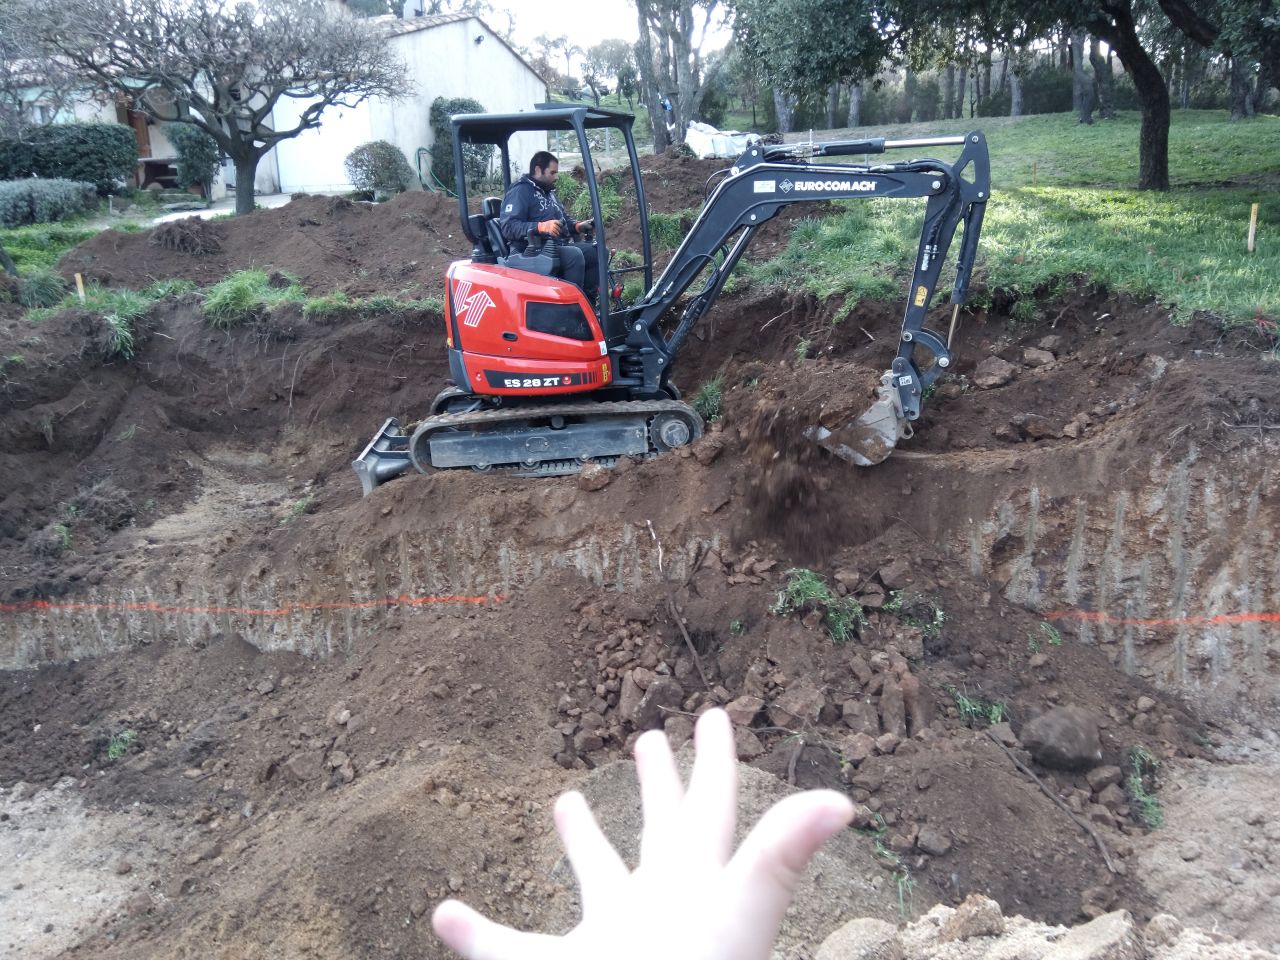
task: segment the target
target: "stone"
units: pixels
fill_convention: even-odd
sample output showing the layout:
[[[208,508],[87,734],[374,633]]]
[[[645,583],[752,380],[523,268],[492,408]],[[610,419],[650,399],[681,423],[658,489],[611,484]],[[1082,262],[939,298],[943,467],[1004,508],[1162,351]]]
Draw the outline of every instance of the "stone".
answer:
[[[925,657],[924,640],[924,633],[921,628],[897,623],[892,629],[892,637],[894,643],[903,656],[909,660],[919,661]]]
[[[971,894],[955,910],[942,926],[937,939],[943,942],[963,941],[982,936],[999,936],[1005,932],[1005,921],[998,903],[992,899],[979,894]]]
[[[1144,940],[1149,949],[1165,946],[1172,946],[1180,937],[1184,928],[1182,923],[1176,918],[1169,914],[1161,913],[1152,917],[1144,931]]]
[[[842,759],[849,763],[857,765],[873,754],[877,741],[866,733],[857,733],[850,736],[844,737],[839,742],[839,748]]]
[[[877,573],[884,586],[890,590],[899,590],[907,586],[912,572],[910,563],[904,558],[897,558],[879,569]]]
[[[824,692],[809,680],[800,680],[792,685],[768,707],[768,714],[772,723],[776,726],[794,730],[809,726],[817,722],[825,697]]]
[[[285,761],[284,766],[288,773],[299,782],[306,782],[310,780],[318,779],[323,775],[325,767],[323,750],[308,750],[297,752]]]
[[[635,724],[638,709],[645,692],[635,681],[632,671],[628,671],[623,678],[619,694],[618,709],[624,721]]]
[[[902,687],[897,680],[890,676],[886,676],[878,707],[882,727],[885,732],[895,734],[901,739],[907,736],[906,713]]]
[[[1144,695],[1138,698],[1136,705],[1137,712],[1144,713],[1151,711],[1156,706],[1156,702],[1153,698]]]
[[[929,825],[925,825],[920,828],[916,841],[916,846],[923,852],[931,856],[943,856],[952,848],[952,841],[939,828]]]
[[[1063,342],[1063,338],[1059,335],[1054,334],[1043,337],[1037,343],[1037,347],[1042,350],[1047,351],[1056,356],[1061,350]]]
[[[1010,424],[1023,437],[1030,440],[1037,440],[1049,438],[1054,439],[1061,438],[1063,434],[1063,427],[1056,422],[1040,415],[1023,413],[1015,416],[1011,419]]]
[[[1097,794],[1097,801],[1112,811],[1118,811],[1127,807],[1128,802],[1124,791],[1116,784],[1110,784]]]
[[[694,731],[694,722],[689,718],[676,713],[667,717],[664,723],[664,731],[672,747],[676,748],[692,739]]]
[[[1053,353],[1039,348],[1025,348],[1023,355],[1023,360],[1026,365],[1030,367],[1042,367],[1053,363],[1056,359]]]
[[[734,726],[734,733],[735,747],[738,760],[748,762],[761,756],[767,751],[758,736],[745,726]]]
[[[893,733],[885,733],[875,739],[875,747],[878,752],[886,755],[893,754],[897,749],[902,740],[899,736]]]
[[[1000,743],[1007,747],[1013,748],[1020,746],[1020,742],[1007,721],[1003,721],[992,725],[989,729],[990,734]]]
[[[666,677],[654,679],[636,707],[633,723],[638,730],[656,729],[662,727],[669,712],[680,708],[684,698],[683,689],[677,680]]]
[[[872,678],[873,674],[872,668],[865,658],[860,655],[856,654],[849,659],[849,670],[860,685],[865,686],[869,683]]]
[[[973,377],[973,383],[980,388],[989,389],[1006,385],[1011,382],[1016,374],[1016,368],[1011,364],[997,356],[989,356],[978,363],[975,369]]]
[[[874,703],[869,699],[851,700],[844,701],[842,708],[842,718],[845,725],[855,733],[867,734],[872,737],[878,736],[880,732],[879,716]]]
[[[578,489],[589,492],[599,491],[607,486],[611,481],[613,477],[611,470],[597,463],[593,463],[585,465],[578,475]]]
[[[764,707],[764,700],[758,697],[744,695],[726,704],[725,710],[734,724],[741,726],[750,726]]]
[[[816,960],[903,960],[905,954],[895,925],[883,920],[871,918],[860,918],[849,921],[830,934],[817,949]]]
[[[932,725],[936,717],[936,704],[931,691],[912,673],[901,678],[900,682],[906,715],[908,735],[915,737]]]
[[[1028,661],[1028,667],[1033,670],[1038,670],[1049,664],[1049,655],[1043,652],[1039,652],[1032,655]]]
[[[1046,767],[1063,770],[1088,770],[1101,762],[1102,756],[1100,739],[1097,721],[1089,711],[1073,706],[1052,708],[1024,725],[1019,734],[1022,743],[1037,762]]]
[[[1123,778],[1123,772],[1120,767],[1108,765],[1094,768],[1086,773],[1086,779],[1092,791],[1098,793],[1112,785],[1119,784]]]
[[[271,677],[267,677],[257,683],[255,689],[260,695],[265,696],[273,692],[276,688],[275,680]]]
[[[1081,926],[1071,929],[1042,956],[1041,960],[1142,960],[1147,955],[1142,940],[1130,913],[1122,910],[1103,915]]]
[[[114,867],[114,872],[118,875],[123,876],[132,872],[133,868],[132,864],[126,860],[119,860]]]
[[[1178,848],[1178,854],[1181,859],[1186,862],[1192,862],[1200,858],[1202,852],[1199,846],[1193,841],[1187,840],[1180,844]]]

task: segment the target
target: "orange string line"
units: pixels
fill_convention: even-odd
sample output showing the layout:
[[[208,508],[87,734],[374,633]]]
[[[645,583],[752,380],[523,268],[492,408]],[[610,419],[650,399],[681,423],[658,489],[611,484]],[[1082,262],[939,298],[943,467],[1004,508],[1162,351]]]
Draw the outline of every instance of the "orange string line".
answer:
[[[235,615],[269,617],[281,617],[304,612],[334,610],[349,610],[398,607],[419,607],[442,604],[458,604],[483,605],[490,602],[502,602],[502,596],[433,595],[423,596],[402,595],[361,601],[298,603],[290,603],[275,607],[182,606],[152,602],[110,602],[104,603],[34,600],[0,603],[0,613],[18,613],[44,611],[96,612],[146,612],[167,614]]]
[[[1119,617],[1103,612],[1076,610],[1061,610],[1045,614],[1045,620],[1068,620],[1124,626],[1157,627],[1192,626],[1213,626],[1249,623],[1271,623],[1280,622],[1280,613],[1244,613],[1168,618],[1141,618]]]

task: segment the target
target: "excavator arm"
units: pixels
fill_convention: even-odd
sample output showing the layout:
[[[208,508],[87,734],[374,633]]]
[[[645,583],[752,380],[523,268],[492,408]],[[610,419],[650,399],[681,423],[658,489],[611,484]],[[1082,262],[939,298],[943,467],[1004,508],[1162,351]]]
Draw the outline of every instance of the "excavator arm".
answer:
[[[951,366],[950,340],[958,310],[966,299],[990,185],[989,159],[985,137],[978,131],[961,136],[897,141],[879,139],[750,147],[712,191],[694,225],[658,280],[628,314],[626,339],[612,347],[627,359],[621,374],[646,391],[658,392],[673,360],[697,321],[714,302],[757,230],[787,205],[833,199],[926,198],[924,216],[896,356],[881,382],[876,403],[856,421],[833,432],[816,426],[811,435],[837,455],[863,465],[880,462],[920,416],[924,392]],[[964,230],[951,297],[953,326],[946,336],[925,327],[925,318],[956,229],[963,223]],[[923,158],[894,163],[835,164],[819,162],[822,158],[951,145],[963,147],[956,163]],[[698,278],[705,277],[701,287],[687,300],[673,326],[664,334],[661,323]],[[931,360],[922,371],[917,361],[916,349],[923,344]]]

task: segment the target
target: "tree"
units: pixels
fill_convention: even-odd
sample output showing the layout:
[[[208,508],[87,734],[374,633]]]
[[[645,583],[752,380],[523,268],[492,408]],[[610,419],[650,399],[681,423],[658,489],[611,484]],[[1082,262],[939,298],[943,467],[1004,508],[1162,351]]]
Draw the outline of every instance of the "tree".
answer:
[[[31,127],[50,123],[67,112],[83,84],[63,63],[48,54],[30,33],[26,24],[7,10],[0,17],[0,136],[8,138],[22,138]]]
[[[1209,0],[1193,4],[1186,0],[1158,0],[1161,9],[1175,27],[1196,44],[1229,57],[1232,94],[1232,119],[1239,119],[1255,111],[1271,82],[1280,77],[1280,8],[1274,0]],[[1247,77],[1248,70],[1255,62],[1258,67],[1256,90],[1252,89]]]
[[[631,44],[619,39],[608,39],[585,50],[584,73],[584,80],[591,88],[596,98],[596,105],[599,106],[599,96],[606,86],[606,80],[612,79],[618,95],[623,95],[622,89],[624,77],[629,77],[633,96],[635,72]]]
[[[230,0],[66,0],[52,5],[40,0],[13,0],[12,6],[44,43],[57,52],[86,80],[105,92],[129,98],[136,108],[157,121],[190,124],[208,134],[236,166],[236,214],[251,212],[257,163],[279,142],[319,127],[325,110],[335,106],[352,108],[372,97],[402,98],[410,89],[405,65],[393,55],[384,37],[359,18],[331,14],[324,0],[277,0],[261,6]],[[275,106],[298,104],[298,120],[280,130],[271,127]]]
[[[842,0],[834,3],[823,0],[736,0],[734,30],[745,57],[752,62],[762,81],[785,97],[797,98],[839,85],[859,83],[872,77],[889,51],[889,39],[879,26],[872,3],[867,0]]]
[[[563,75],[566,82],[572,77],[571,59],[574,54],[578,54],[582,52],[581,48],[573,43],[567,36],[563,35],[552,37],[545,35],[540,35],[534,40],[536,44],[551,55],[559,55],[565,58],[566,69]]]
[[[637,45],[637,58],[644,93],[653,127],[655,151],[662,152],[669,141],[662,102],[664,95],[672,105],[673,132],[670,139],[682,144],[689,121],[699,114],[705,94],[701,52],[711,20],[720,12],[719,0],[635,0],[640,39]],[[727,58],[717,60],[722,66]]]

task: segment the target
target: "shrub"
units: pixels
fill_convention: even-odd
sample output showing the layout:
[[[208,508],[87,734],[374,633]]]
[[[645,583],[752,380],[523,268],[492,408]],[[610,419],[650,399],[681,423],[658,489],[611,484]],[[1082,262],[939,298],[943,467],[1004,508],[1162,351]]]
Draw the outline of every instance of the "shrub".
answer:
[[[175,123],[165,126],[165,133],[177,153],[177,185],[184,189],[197,184],[202,188],[205,198],[209,198],[212,184],[218,172],[220,161],[220,151],[215,141],[204,131],[189,123]]]
[[[60,275],[48,270],[35,270],[23,278],[19,301],[23,306],[31,308],[42,308],[53,307],[61,302],[67,291],[67,284]]]
[[[102,195],[119,191],[133,176],[138,156],[136,140],[130,127],[113,123],[66,123],[32,129],[24,142],[0,140],[0,180],[30,177],[87,181]]]
[[[486,110],[478,101],[466,97],[450,98],[437,97],[432,103],[429,113],[429,121],[433,135],[431,170],[436,179],[446,188],[452,190],[456,184],[456,174],[452,150],[451,115],[463,113],[482,113]],[[495,146],[487,144],[468,144],[463,147],[464,170],[468,183],[479,182],[487,177]]]
[[[0,182],[0,226],[14,227],[32,223],[49,222],[83,214],[95,208],[97,200],[93,184],[60,179],[26,179],[14,181]]]
[[[404,192],[415,184],[416,177],[403,152],[396,146],[384,140],[379,140],[360,145],[347,156],[344,163],[348,178],[357,190],[374,192],[375,196]]]

